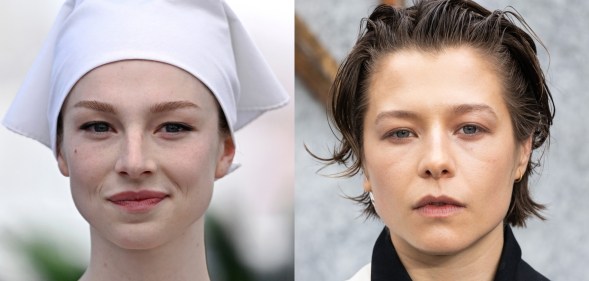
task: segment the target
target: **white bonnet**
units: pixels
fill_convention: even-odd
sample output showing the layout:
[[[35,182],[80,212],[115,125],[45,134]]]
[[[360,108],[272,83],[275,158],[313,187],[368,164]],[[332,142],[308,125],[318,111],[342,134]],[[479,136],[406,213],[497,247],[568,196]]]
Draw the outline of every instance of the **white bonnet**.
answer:
[[[223,0],[68,0],[62,7],[46,41],[3,121],[6,127],[20,134],[35,139],[56,151],[56,132],[58,115],[65,98],[75,84],[84,74],[97,67],[111,62],[130,59],[144,59],[167,63],[183,69],[196,77],[210,89],[220,104],[227,120],[232,134],[266,111],[280,107],[287,103],[288,96],[255,46],[235,14]]]

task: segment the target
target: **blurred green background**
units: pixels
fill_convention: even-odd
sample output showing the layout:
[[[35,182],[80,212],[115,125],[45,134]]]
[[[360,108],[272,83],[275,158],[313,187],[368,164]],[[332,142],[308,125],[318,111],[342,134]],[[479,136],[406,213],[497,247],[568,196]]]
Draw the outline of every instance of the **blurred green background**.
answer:
[[[86,266],[76,258],[82,254],[76,252],[76,245],[70,245],[69,249],[64,249],[63,245],[69,243],[59,237],[46,235],[41,229],[31,225],[29,235],[18,236],[13,234],[2,237],[2,249],[22,255],[24,268],[29,272],[20,279],[7,281],[30,281],[34,280],[43,281],[77,281],[84,272]],[[284,264],[270,271],[261,271],[248,265],[246,261],[242,260],[236,246],[232,241],[229,234],[231,230],[223,226],[213,215],[208,215],[206,223],[206,235],[207,259],[211,280],[216,281],[289,281],[294,280],[294,268],[292,262]]]

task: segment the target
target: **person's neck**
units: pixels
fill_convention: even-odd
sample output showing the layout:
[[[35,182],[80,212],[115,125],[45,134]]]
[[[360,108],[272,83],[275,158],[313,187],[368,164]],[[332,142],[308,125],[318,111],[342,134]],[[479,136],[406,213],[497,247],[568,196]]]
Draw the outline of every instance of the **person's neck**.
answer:
[[[402,262],[413,281],[422,281],[435,280],[439,281],[450,280],[456,281],[465,280],[485,280],[489,281],[493,280],[499,263],[504,242],[504,236],[503,224],[501,223],[496,227],[480,239],[465,249],[453,255],[431,255],[421,252],[396,238],[391,234],[391,238],[399,256]]]
[[[210,280],[207,268],[204,241],[204,227],[202,218],[189,227],[187,231],[176,239],[153,249],[143,250],[130,250],[121,248],[100,236],[91,227],[91,257],[89,266],[79,281],[114,280],[134,281],[169,280],[175,281],[190,280]]]

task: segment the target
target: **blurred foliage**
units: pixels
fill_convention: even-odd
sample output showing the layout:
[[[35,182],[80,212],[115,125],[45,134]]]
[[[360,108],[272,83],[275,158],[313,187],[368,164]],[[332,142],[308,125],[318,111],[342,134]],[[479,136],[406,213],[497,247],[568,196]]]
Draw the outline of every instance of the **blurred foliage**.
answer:
[[[236,249],[229,237],[228,233],[218,221],[212,215],[208,215],[205,224],[205,243],[207,251],[207,262],[209,266],[209,272],[211,280],[218,281],[253,281],[253,272],[246,267],[239,259],[237,255]]]
[[[294,281],[294,263],[288,264],[271,272],[264,272],[266,273],[257,272],[248,267],[239,257],[236,246],[230,238],[229,233],[230,229],[222,225],[214,216],[209,214],[205,224],[205,243],[207,246],[207,260],[209,267],[209,273],[212,281]]]
[[[287,281],[294,280],[294,266],[291,264],[270,273],[264,273],[256,272],[250,268],[240,259],[235,246],[229,236],[229,229],[220,224],[216,218],[209,214],[206,221],[205,234],[207,253],[207,259],[211,280],[216,281]],[[13,237],[9,239],[19,252],[23,253],[30,263],[33,269],[43,281],[77,281],[85,271],[85,267],[74,262],[73,253],[64,252],[55,239],[47,236],[35,235],[29,238],[19,237]],[[43,233],[43,231],[36,230],[29,233]]]
[[[37,236],[33,238],[25,239],[11,239],[15,242],[15,246],[18,247],[30,262],[32,266],[42,280],[49,281],[75,281],[79,279],[85,271],[85,267],[72,263],[72,258],[65,254],[52,242],[50,238]]]

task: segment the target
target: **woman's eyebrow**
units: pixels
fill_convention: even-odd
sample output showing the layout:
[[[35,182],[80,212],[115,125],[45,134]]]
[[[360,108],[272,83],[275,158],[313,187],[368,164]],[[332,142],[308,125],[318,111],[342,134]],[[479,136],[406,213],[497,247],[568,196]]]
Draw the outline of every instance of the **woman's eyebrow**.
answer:
[[[195,108],[200,108],[195,104],[188,101],[173,101],[169,102],[164,102],[155,104],[150,107],[150,113],[159,113],[184,108],[190,107]],[[114,106],[108,103],[101,102],[93,100],[84,100],[76,103],[73,107],[80,107],[102,112],[113,114],[116,114],[116,110]]]
[[[419,117],[417,113],[411,111],[401,110],[392,110],[388,111],[380,112],[377,116],[375,120],[375,124],[377,124],[383,119],[392,118],[405,119],[409,119],[413,120],[415,119],[419,119]]]
[[[116,114],[116,111],[114,107],[110,104],[93,100],[82,100],[84,101],[80,101],[74,105],[75,109],[77,107],[81,107],[93,110],[112,114]]]
[[[458,104],[460,105],[451,106],[449,110],[452,114],[457,115],[463,115],[469,113],[486,113],[490,115],[495,119],[497,119],[497,115],[493,109],[489,106],[485,104]],[[380,112],[377,116],[375,120],[375,124],[377,124],[383,119],[392,118],[412,120],[415,120],[420,118],[418,113],[412,111],[402,110],[392,110]]]
[[[493,109],[489,106],[485,104],[461,104],[459,105],[453,106],[450,111],[454,114],[457,115],[463,115],[469,113],[487,113],[493,117],[493,118],[497,119],[497,115]]]
[[[200,107],[199,106],[189,101],[172,101],[170,102],[164,102],[153,105],[150,108],[150,112],[153,113],[160,113],[168,111],[170,111],[183,108],[194,108],[198,109]]]

